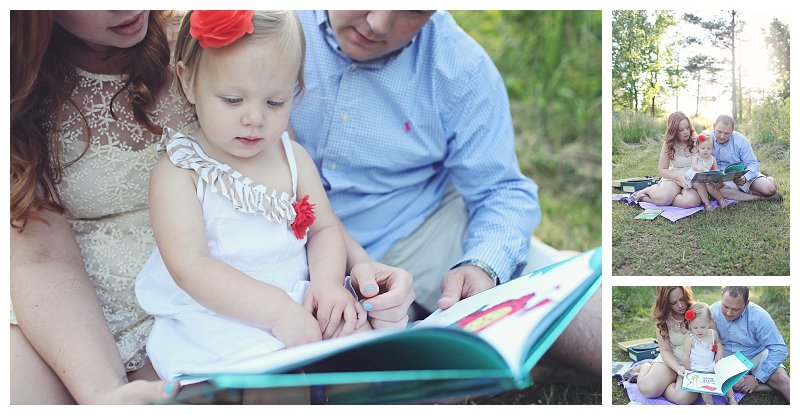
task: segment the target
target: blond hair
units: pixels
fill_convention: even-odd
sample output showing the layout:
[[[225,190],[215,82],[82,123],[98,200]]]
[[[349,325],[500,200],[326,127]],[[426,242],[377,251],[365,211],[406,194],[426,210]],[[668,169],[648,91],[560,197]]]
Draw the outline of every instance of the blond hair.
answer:
[[[297,75],[297,83],[294,95],[299,96],[305,88],[304,81],[304,70],[306,43],[302,26],[298,17],[293,11],[254,11],[253,22],[254,29],[253,33],[244,35],[233,43],[261,40],[275,40],[280,47],[281,56],[299,61],[299,67]],[[204,49],[200,45],[198,40],[190,35],[190,19],[193,11],[189,11],[182,19],[178,35],[175,52],[175,64],[182,62],[187,72],[188,79],[194,79]],[[185,92],[180,84],[180,91],[185,97]]]

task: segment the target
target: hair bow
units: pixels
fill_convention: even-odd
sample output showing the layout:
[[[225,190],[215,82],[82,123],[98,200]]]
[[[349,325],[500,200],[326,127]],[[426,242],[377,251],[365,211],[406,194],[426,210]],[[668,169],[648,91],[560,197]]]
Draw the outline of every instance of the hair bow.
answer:
[[[702,143],[706,138],[702,133],[701,135],[699,135],[697,139],[698,143]]]
[[[693,310],[689,310],[685,312],[685,318],[688,322],[689,321],[693,320],[696,316],[696,312]]]

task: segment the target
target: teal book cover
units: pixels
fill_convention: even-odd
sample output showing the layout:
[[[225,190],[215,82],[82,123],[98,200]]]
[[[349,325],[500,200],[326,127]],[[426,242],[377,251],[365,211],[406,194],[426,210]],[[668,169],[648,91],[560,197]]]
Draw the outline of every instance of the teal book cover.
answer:
[[[423,403],[449,397],[488,394],[531,386],[530,371],[600,286],[602,270],[602,249],[598,247],[460,301],[448,309],[435,311],[431,316],[405,329],[381,329],[281,350],[236,364],[218,368],[212,361],[196,373],[184,374],[180,379],[185,386],[171,403],[191,402],[197,396],[216,397],[238,394],[247,389],[270,389],[310,386],[312,391],[325,388],[325,402],[342,404]]]

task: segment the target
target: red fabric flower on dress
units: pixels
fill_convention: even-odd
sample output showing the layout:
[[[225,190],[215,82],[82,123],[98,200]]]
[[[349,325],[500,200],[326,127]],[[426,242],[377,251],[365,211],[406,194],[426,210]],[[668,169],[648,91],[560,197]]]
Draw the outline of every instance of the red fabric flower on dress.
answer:
[[[690,321],[694,319],[696,315],[696,312],[693,310],[689,310],[685,312],[685,319],[688,321]]]
[[[294,221],[291,225],[291,227],[297,239],[302,239],[306,234],[308,228],[315,220],[315,215],[313,209],[315,205],[308,202],[309,195],[307,195],[300,200],[294,203],[293,207],[296,213],[296,217]]]
[[[717,344],[713,344],[715,345],[712,345],[711,350],[712,352],[716,352],[717,350]]]
[[[706,137],[702,134],[698,136],[697,141],[699,143],[703,143],[701,142],[705,141]]]
[[[246,34],[254,33],[253,20],[254,10],[195,10],[190,17],[190,32],[191,36],[198,40],[201,47],[206,48],[217,48],[229,45],[237,40]]]

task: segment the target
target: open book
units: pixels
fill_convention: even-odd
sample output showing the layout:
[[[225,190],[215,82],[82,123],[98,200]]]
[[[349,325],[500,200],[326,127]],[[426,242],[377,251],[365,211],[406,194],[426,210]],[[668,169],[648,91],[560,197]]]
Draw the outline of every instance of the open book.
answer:
[[[713,373],[686,370],[684,374],[682,381],[681,389],[694,392],[724,396],[733,386],[737,382],[753,367],[753,363],[740,352],[734,354],[721,359],[715,364]]]
[[[382,329],[282,350],[222,368],[210,363],[196,373],[182,376],[182,384],[208,380],[178,393],[176,403],[190,399],[189,393],[211,395],[222,390],[258,389],[313,385],[327,385],[327,403],[383,403],[426,402],[447,397],[485,394],[526,387],[531,384],[530,371],[600,285],[602,252],[599,247],[460,301],[447,310],[438,310],[426,319],[407,329]],[[335,385],[346,385],[338,395]]]
[[[748,172],[743,164],[738,163],[736,164],[732,164],[726,167],[724,171],[718,171],[714,170],[710,171],[696,173],[692,178],[692,183],[713,183],[731,181],[743,176]]]

